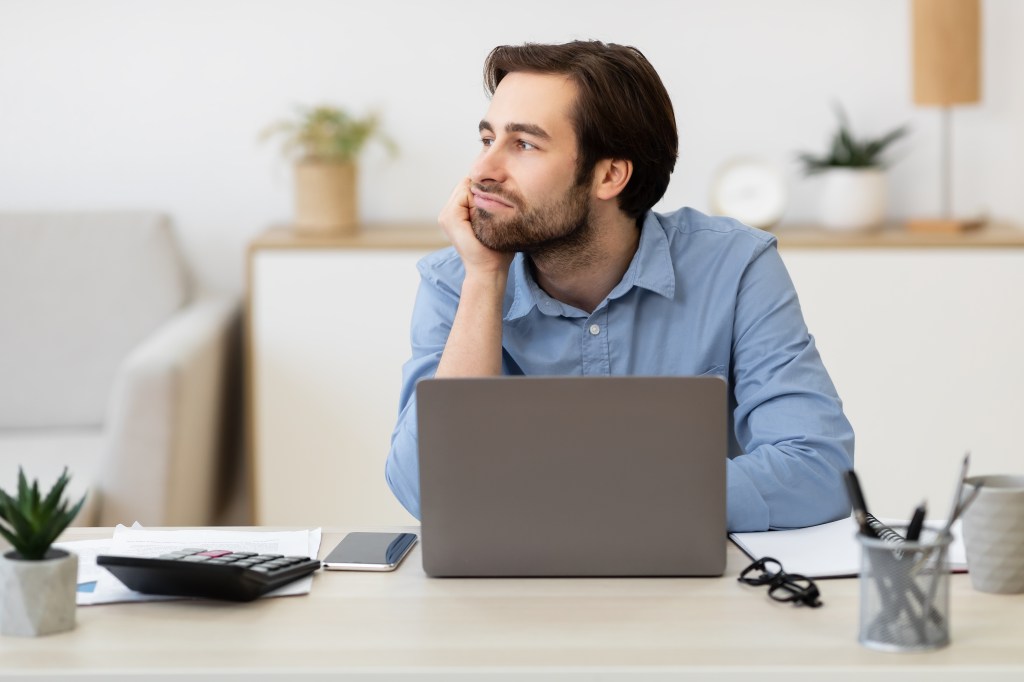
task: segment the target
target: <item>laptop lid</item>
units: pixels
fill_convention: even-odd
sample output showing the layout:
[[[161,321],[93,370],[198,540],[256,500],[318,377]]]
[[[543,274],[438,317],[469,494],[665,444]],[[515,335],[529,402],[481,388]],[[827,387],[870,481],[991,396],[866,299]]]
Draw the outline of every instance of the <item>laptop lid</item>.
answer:
[[[725,381],[717,377],[501,377],[421,380],[417,385],[423,569],[431,576],[690,576],[721,575],[725,569],[726,521],[727,394]]]

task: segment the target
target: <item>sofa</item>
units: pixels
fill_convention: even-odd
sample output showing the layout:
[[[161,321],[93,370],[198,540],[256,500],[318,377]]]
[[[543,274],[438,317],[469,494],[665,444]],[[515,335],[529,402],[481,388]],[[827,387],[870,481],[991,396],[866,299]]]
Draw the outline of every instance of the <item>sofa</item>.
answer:
[[[37,478],[45,492],[66,466],[70,473],[69,495],[75,500],[85,494],[86,503],[75,525],[207,525],[215,522],[233,485],[240,357],[239,302],[234,296],[195,295],[168,218],[156,212],[0,213],[0,487],[11,492],[21,466],[30,479]]]

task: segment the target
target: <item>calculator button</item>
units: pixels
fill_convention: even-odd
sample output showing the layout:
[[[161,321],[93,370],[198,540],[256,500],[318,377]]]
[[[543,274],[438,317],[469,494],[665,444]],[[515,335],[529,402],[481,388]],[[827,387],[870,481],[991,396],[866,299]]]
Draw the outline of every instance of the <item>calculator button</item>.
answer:
[[[205,556],[212,558],[215,558],[231,554],[230,550],[208,550],[210,551],[201,552],[200,555]]]
[[[268,573],[272,571],[272,568],[269,568],[265,565],[258,565],[250,568],[249,570],[261,573]]]
[[[264,560],[269,560],[278,559],[283,557],[283,555],[277,554],[260,554],[257,558]]]
[[[210,557],[199,554],[195,554],[187,556],[181,558],[182,561],[199,562],[205,562],[210,560]]]
[[[170,560],[179,559],[187,555],[181,552],[174,552],[170,553],[164,554],[156,558],[162,559],[166,559]]]

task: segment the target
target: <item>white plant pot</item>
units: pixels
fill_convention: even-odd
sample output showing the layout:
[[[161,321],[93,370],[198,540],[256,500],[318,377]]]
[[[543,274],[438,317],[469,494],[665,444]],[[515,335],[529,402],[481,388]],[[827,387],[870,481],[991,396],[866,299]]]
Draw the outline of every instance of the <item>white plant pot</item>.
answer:
[[[822,192],[820,200],[821,223],[824,228],[835,230],[865,230],[880,226],[884,219],[886,204],[886,188],[884,171],[876,168],[853,169],[849,168],[835,168],[824,172]]]
[[[75,628],[78,555],[66,551],[51,548],[43,560],[29,560],[19,559],[13,550],[0,556],[0,634],[20,636],[38,636],[66,631]]]

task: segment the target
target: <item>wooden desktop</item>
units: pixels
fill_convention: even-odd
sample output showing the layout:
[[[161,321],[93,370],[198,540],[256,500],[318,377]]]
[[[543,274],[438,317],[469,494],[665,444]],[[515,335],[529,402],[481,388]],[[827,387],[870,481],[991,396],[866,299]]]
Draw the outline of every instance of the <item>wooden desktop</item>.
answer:
[[[75,631],[36,639],[0,637],[0,677],[91,677],[97,679],[158,676],[162,679],[291,679],[303,677],[388,680],[414,676],[435,679],[603,679],[884,680],[1024,680],[1024,595],[988,595],[972,590],[967,574],[951,576],[951,646],[930,653],[898,654],[871,651],[858,644],[858,580],[821,580],[823,607],[814,609],[771,602],[764,589],[741,585],[735,578],[749,560],[730,543],[725,577],[708,579],[430,579],[423,573],[418,545],[394,573],[319,572],[310,595],[262,600],[245,604],[208,601],[155,602],[81,607]],[[64,539],[110,538],[111,529],[71,529]],[[324,531],[321,558],[343,537],[344,530]]]

